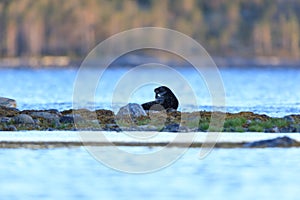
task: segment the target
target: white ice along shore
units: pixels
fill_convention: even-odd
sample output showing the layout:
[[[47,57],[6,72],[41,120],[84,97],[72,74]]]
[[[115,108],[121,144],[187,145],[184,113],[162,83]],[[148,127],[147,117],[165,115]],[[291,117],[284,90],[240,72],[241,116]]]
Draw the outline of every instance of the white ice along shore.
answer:
[[[94,131],[79,132],[69,131],[54,131],[50,132],[42,131],[7,132],[3,131],[0,135],[0,143],[6,142],[21,143],[36,143],[41,142],[45,144],[55,142],[68,143],[79,143],[83,142],[100,143],[106,145],[112,145],[117,142],[119,146],[131,144],[136,144],[140,143],[145,144],[145,146],[153,144],[170,143],[174,142],[176,137],[176,143],[183,143],[181,144],[191,143],[191,138],[193,138],[192,144],[202,144],[208,142],[215,142],[213,141],[207,141],[207,135],[212,133],[196,132],[198,133],[177,133],[155,132],[130,132],[122,133],[118,132]],[[217,143],[236,143],[251,142],[272,139],[285,136],[300,142],[300,133],[256,133],[252,132],[246,133],[233,133],[226,132],[218,134]]]

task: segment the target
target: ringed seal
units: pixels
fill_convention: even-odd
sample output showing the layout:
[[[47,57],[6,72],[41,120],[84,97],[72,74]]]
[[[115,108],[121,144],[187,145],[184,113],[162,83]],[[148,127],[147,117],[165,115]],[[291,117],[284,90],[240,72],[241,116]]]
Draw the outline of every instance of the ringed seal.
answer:
[[[166,86],[162,86],[154,89],[155,95],[155,101],[148,102],[141,105],[142,106],[144,110],[157,110],[155,111],[167,110],[172,109],[177,110],[179,103],[176,97],[172,91],[167,87]]]

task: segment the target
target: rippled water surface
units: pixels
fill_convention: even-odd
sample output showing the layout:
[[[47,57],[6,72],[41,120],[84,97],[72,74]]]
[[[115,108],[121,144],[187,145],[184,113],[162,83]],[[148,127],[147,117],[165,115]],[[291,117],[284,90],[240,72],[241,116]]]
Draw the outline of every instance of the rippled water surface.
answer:
[[[294,113],[300,113],[300,69],[283,67],[281,68],[260,68],[239,69],[221,68],[220,72],[226,94],[225,98],[227,111],[231,112],[246,111],[250,111],[267,114],[273,116],[282,116]],[[77,73],[77,69],[0,69],[0,96],[10,97],[17,100],[19,109],[46,109],[53,108],[61,110],[72,108],[74,84],[76,80]],[[119,68],[109,69],[100,80],[95,93],[95,107],[112,109],[115,111],[122,105],[126,104],[128,101],[132,102],[143,103],[154,99],[154,94],[153,89],[158,85],[154,83],[139,88],[130,95],[125,94],[130,84],[135,84],[132,80],[121,84],[124,89],[116,92],[122,97],[125,95],[131,98],[124,98],[114,99],[114,93],[120,81],[129,70],[129,68]],[[207,88],[204,80],[194,71],[187,69],[179,69],[180,76],[187,81],[190,86],[194,90],[194,94],[188,93],[185,83],[182,80],[169,82],[168,85],[172,89],[179,99],[181,110],[210,110],[212,105],[210,93]],[[138,76],[134,76],[133,80],[140,80],[148,76],[152,76],[163,77],[166,81],[170,74],[161,72],[159,69],[147,69],[139,71]],[[191,95],[195,95],[198,102],[198,106],[190,103]],[[119,106],[112,105],[112,102]]]
[[[128,174],[116,171],[106,167],[95,160],[82,148],[75,148],[71,149],[47,149],[43,150],[15,149],[0,149],[0,193],[1,199],[118,199],[244,199],[298,199],[299,195],[300,173],[299,150],[294,148],[286,149],[279,148],[271,149],[216,149],[207,157],[203,161],[198,158],[199,149],[191,149],[181,158],[172,165],[155,173],[143,174]],[[132,148],[148,148],[146,147],[128,147]]]

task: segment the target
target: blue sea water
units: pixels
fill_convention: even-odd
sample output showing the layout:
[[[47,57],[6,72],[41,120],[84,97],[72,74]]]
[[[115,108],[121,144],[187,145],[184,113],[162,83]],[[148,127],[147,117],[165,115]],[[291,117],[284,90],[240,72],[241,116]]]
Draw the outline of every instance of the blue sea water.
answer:
[[[300,69],[296,68],[283,68],[247,68],[243,69],[231,68],[220,68],[220,73],[224,87],[226,111],[230,112],[249,111],[262,114],[266,114],[276,117],[281,117],[290,114],[300,114]],[[77,80],[77,69],[0,69],[0,96],[9,97],[17,100],[18,108],[22,110],[27,109],[48,109],[52,108],[62,110],[68,109],[72,108],[74,85]],[[143,103],[154,99],[154,94],[153,89],[159,85],[155,83],[147,85],[143,85],[135,90],[128,94],[126,88],[130,88],[133,83],[130,81],[123,80],[125,75],[130,71],[128,68],[109,68],[96,84],[98,88],[94,91],[94,98],[91,103],[97,108],[101,108],[112,109],[116,112],[120,106],[124,105],[130,102]],[[180,104],[180,109],[189,111],[198,110],[211,110],[213,106],[211,96],[206,86],[205,80],[198,74],[188,69],[179,69],[180,77],[188,81],[189,86],[193,89],[194,93],[188,93],[188,89],[182,80],[170,82],[169,86],[179,98]],[[138,76],[132,76],[134,80],[141,80],[154,74],[159,77],[168,77],[169,74],[160,72],[159,69],[145,69],[138,72]],[[194,95],[198,104],[193,104],[191,100]],[[121,89],[116,90],[122,82]],[[116,100],[115,96],[121,97]],[[88,78],[85,82],[89,83]]]
[[[82,148],[67,149],[56,149],[33,150],[27,149],[0,149],[0,156],[0,195],[1,199],[103,199],[222,199],[298,199],[300,179],[299,174],[300,165],[299,150],[295,148],[285,149],[281,148],[263,149],[216,149],[204,159],[200,160],[198,156],[199,149],[189,149],[186,154],[172,165],[157,172],[144,174],[127,174],[106,167],[95,160]],[[146,147],[126,147],[130,148],[148,148]]]

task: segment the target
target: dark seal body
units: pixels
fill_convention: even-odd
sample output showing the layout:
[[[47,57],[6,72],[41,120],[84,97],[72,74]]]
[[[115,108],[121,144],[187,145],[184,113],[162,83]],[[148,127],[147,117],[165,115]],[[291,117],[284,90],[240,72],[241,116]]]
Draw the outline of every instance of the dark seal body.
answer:
[[[162,87],[159,87],[154,90],[155,94],[155,101],[148,102],[141,105],[142,106],[144,110],[159,110],[157,111],[163,110],[167,110],[172,109],[177,110],[179,103],[176,97],[173,93],[169,88],[165,86],[160,86]]]

